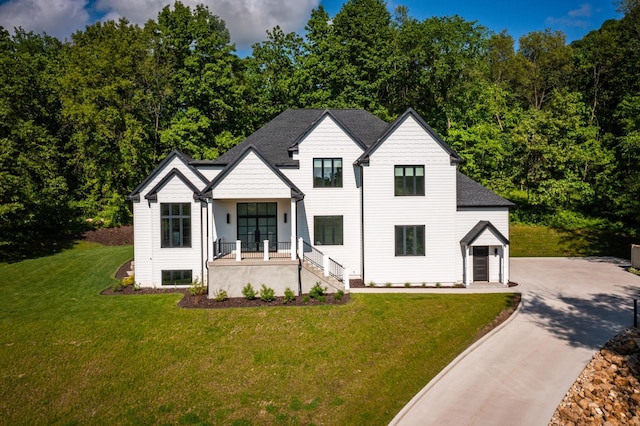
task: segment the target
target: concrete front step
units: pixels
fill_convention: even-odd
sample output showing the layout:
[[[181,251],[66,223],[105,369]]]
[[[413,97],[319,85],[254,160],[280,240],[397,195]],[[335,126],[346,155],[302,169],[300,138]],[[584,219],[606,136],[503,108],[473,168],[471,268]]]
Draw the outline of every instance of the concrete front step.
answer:
[[[303,259],[302,264],[303,268],[310,272],[326,284],[337,290],[345,291],[345,287],[343,283],[331,276],[324,276],[324,271],[313,264]]]

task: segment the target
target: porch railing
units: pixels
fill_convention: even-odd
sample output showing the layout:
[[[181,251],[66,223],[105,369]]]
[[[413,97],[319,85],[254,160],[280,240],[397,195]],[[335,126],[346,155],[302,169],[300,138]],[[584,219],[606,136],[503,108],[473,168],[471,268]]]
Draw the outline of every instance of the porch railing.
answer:
[[[240,259],[263,259],[265,255],[265,241],[255,243],[240,243]],[[214,256],[216,259],[238,257],[236,252],[238,241],[223,242],[221,238],[215,241],[214,250]],[[289,258],[292,256],[291,249],[291,242],[276,242],[268,241],[267,246],[267,258]]]
[[[304,259],[320,269],[323,269],[323,263],[324,253],[323,253],[305,241],[304,240],[303,247]]]
[[[223,242],[222,240],[218,240],[216,257],[219,258],[223,257],[228,256],[235,252],[236,248],[236,242]]]
[[[242,258],[249,259],[262,259],[263,257],[264,246],[263,242],[257,242],[255,243],[241,243],[241,248]]]
[[[270,250],[269,257],[272,258],[290,258],[291,256],[291,243],[290,241],[288,242],[277,242],[276,245],[276,250],[275,252]]]
[[[330,258],[329,259],[329,274],[335,278],[340,281],[343,281],[344,272],[344,268],[342,265]]]

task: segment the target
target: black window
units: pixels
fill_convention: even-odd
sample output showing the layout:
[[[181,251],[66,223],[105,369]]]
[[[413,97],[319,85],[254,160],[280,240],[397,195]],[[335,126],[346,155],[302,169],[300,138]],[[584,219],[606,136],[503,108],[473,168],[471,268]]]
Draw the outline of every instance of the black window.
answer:
[[[343,216],[314,216],[314,240],[316,245],[343,245]]]
[[[161,247],[191,247],[191,218],[190,209],[191,205],[188,203],[161,203]]]
[[[162,285],[190,285],[192,282],[192,270],[162,270]]]
[[[342,187],[342,158],[333,158],[323,159],[315,158],[313,161],[313,167],[314,187]]]
[[[409,225],[407,226],[395,226],[395,256],[425,256],[425,225]]]
[[[395,166],[394,175],[395,196],[414,196],[425,195],[424,166]]]

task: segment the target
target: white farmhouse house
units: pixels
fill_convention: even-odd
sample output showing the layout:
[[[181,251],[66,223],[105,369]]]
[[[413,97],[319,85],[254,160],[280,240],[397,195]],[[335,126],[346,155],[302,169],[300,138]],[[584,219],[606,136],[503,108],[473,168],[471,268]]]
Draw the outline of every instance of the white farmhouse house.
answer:
[[[134,220],[135,279],[142,286],[188,285],[197,278],[209,286],[209,295],[221,288],[236,297],[248,281],[257,287],[264,283],[281,294],[286,287],[302,291],[320,280],[334,288],[349,288],[349,279],[362,279],[366,284],[469,285],[474,281],[509,282],[509,211],[512,204],[456,170],[461,159],[412,108],[390,124],[363,110],[326,110],[306,109],[285,111],[216,160],[194,160],[179,151],[172,151],[132,193]]]

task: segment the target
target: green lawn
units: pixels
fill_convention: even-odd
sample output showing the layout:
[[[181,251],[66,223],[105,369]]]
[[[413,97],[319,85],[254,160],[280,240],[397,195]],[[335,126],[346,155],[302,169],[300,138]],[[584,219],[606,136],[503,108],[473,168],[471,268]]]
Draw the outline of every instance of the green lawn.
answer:
[[[639,239],[634,239],[616,232],[598,229],[563,229],[537,225],[515,225],[510,226],[510,255],[516,257],[554,257],[577,256],[613,256],[630,259],[630,244],[635,243],[640,243]]]
[[[99,296],[99,292],[115,281],[112,277],[117,267],[132,256],[132,247],[105,247],[83,243],[74,248],[48,257],[0,265],[0,424],[256,424],[279,423],[302,424],[386,424],[416,392],[476,338],[478,331],[510,303],[510,295],[353,295],[350,304],[315,307],[281,307],[217,310],[186,310],[175,306],[181,295]]]

